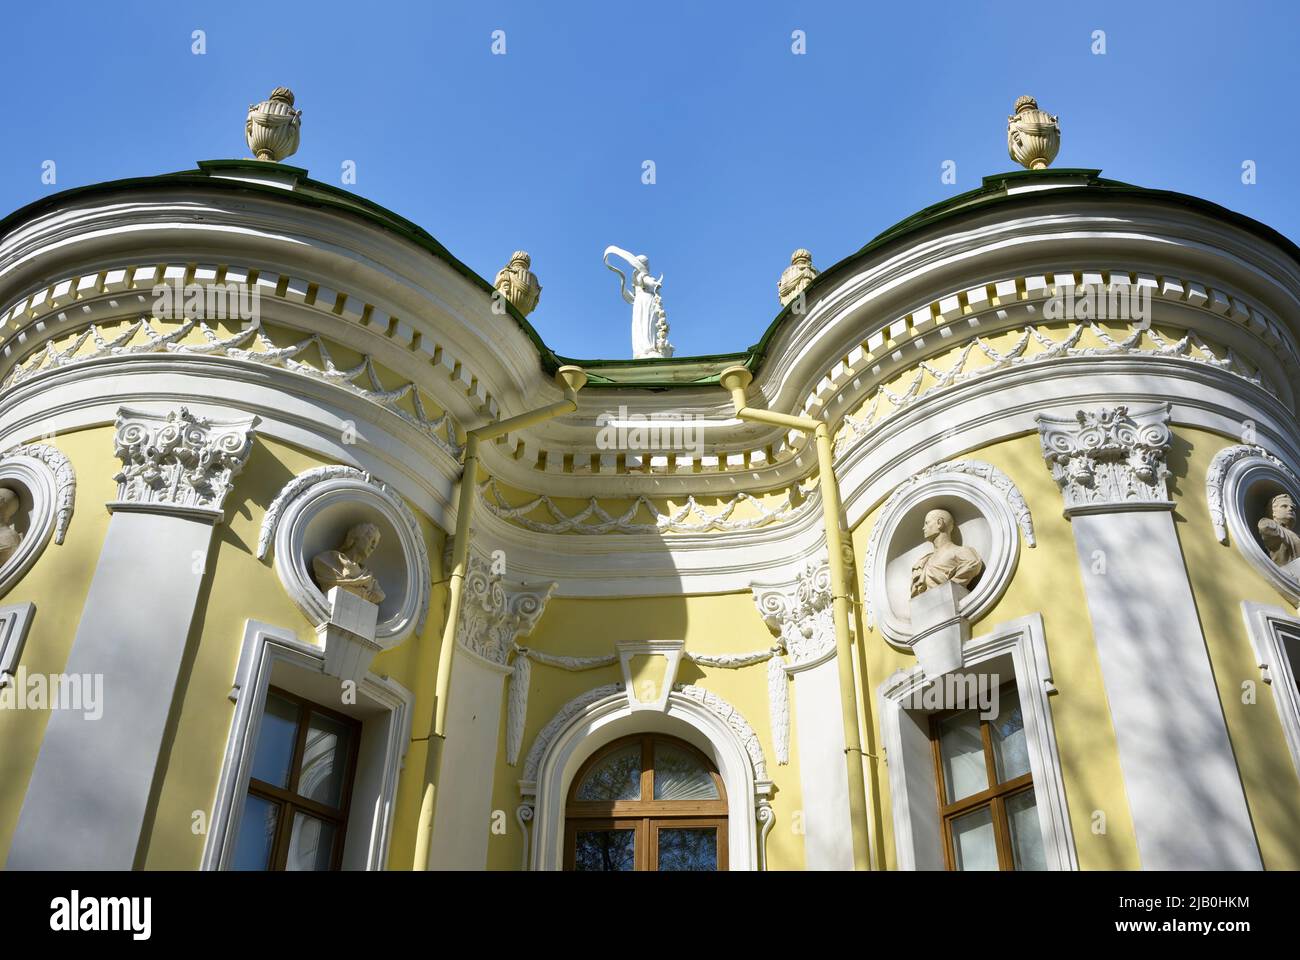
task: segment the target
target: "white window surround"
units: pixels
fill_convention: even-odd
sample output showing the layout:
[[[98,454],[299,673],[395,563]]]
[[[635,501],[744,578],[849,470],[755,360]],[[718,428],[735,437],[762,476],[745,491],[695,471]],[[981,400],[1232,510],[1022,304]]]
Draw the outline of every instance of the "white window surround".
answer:
[[[292,631],[249,619],[230,697],[236,706],[201,866],[205,870],[226,869],[235,847],[249,776],[268,687],[272,684],[361,720],[362,728],[343,857],[343,870],[381,870],[386,868],[398,777],[410,739],[414,695],[394,680],[368,673],[356,687],[356,704],[339,703],[339,681],[323,674],[324,648],[298,639]]]
[[[542,730],[525,766],[525,776],[535,776],[535,780],[521,780],[522,805],[516,816],[522,824],[533,819],[535,827],[526,840],[525,863],[533,870],[558,870],[562,868],[566,800],[573,777],[586,759],[613,740],[637,733],[659,733],[680,738],[701,750],[716,765],[726,787],[728,807],[729,870],[759,870],[761,862],[759,846],[772,826],[771,808],[767,801],[773,785],[766,779],[765,762],[760,758],[758,771],[743,742],[738,727],[752,737],[752,729],[730,705],[713,695],[727,719],[701,701],[677,689],[671,693],[664,712],[632,708],[622,684],[613,684],[586,693],[557,712],[556,719],[564,718],[558,731]]]
[[[1296,771],[1300,776],[1300,688],[1297,688],[1296,663],[1292,656],[1300,660],[1300,620],[1295,615],[1279,607],[1248,601],[1242,601],[1242,612],[1251,644],[1263,679],[1273,690],[1274,700]]]
[[[35,603],[31,601],[0,607],[0,687],[7,685],[16,672],[21,655],[36,609]]]
[[[1049,870],[1078,870],[1077,856],[1070,823],[1048,695],[1054,692],[1040,613],[994,626],[987,634],[972,639],[965,645],[963,673],[997,675],[1002,683],[1013,674],[1021,706],[1044,851]],[[918,666],[906,671],[898,671],[880,686],[882,736],[887,753],[895,843],[899,870],[944,870],[945,866],[927,711],[908,709],[903,702],[922,689],[926,679]]]

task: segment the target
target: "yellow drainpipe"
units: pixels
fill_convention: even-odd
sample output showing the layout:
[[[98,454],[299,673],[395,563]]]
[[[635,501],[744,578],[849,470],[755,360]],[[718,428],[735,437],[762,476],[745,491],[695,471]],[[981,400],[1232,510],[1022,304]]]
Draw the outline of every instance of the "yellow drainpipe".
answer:
[[[839,492],[833,470],[832,438],[828,425],[823,421],[805,417],[797,417],[746,406],[746,390],[752,380],[752,373],[743,366],[733,366],[721,371],[720,384],[731,393],[737,417],[743,420],[768,423],[813,434],[818,460],[819,482],[828,552],[845,750],[854,863],[857,870],[870,870],[866,795],[864,782],[863,753],[859,733],[856,684],[849,629],[849,600],[843,551],[850,548],[841,533]]]
[[[446,737],[445,727],[456,633],[462,600],[464,578],[468,561],[470,524],[475,497],[479,447],[481,443],[578,409],[577,394],[587,382],[587,375],[579,366],[567,365],[559,368],[555,377],[564,390],[565,399],[530,412],[468,431],[459,494],[446,620],[440,646],[435,689],[435,708],[429,732],[425,768],[425,783],[417,831],[413,870],[427,870],[435,811],[436,789]]]

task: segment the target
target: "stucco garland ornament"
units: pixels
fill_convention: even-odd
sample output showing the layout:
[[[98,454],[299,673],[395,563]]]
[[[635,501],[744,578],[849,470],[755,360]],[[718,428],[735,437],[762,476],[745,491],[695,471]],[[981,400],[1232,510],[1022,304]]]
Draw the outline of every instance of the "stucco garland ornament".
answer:
[[[517,763],[526,722],[532,662],[572,672],[577,672],[614,666],[619,659],[617,654],[588,657],[569,657],[550,654],[529,647],[512,644],[513,656],[507,701],[507,763],[512,766]],[[779,764],[788,764],[789,725],[790,710],[785,663],[780,645],[769,649],[739,654],[710,654],[683,652],[685,658],[699,665],[720,669],[738,669],[767,662],[769,704],[773,732]]]
[[[795,485],[775,508],[768,508],[762,500],[744,492],[738,493],[712,514],[703,509],[692,494],[681,507],[671,513],[663,513],[644,495],[638,496],[624,513],[614,516],[607,512],[593,496],[582,509],[574,513],[566,513],[549,496],[541,495],[521,504],[511,506],[497,486],[494,478],[489,477],[478,487],[480,502],[488,512],[513,524],[538,533],[575,533],[589,535],[613,533],[634,535],[639,534],[722,532],[744,531],[795,519],[812,510],[819,504],[818,494]],[[732,520],[733,513],[743,503],[751,503],[758,516]],[[551,522],[537,520],[528,516],[539,507],[545,508],[555,520]],[[636,523],[635,518],[644,512],[654,519],[653,523]]]

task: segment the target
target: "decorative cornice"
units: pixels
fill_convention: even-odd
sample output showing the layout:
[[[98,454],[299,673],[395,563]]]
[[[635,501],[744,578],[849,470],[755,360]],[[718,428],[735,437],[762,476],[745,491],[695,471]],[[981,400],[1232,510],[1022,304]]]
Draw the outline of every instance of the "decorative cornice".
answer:
[[[674,533],[735,532],[788,523],[815,509],[820,502],[818,491],[792,487],[774,509],[766,507],[763,499],[741,492],[726,500],[715,514],[709,512],[690,495],[682,506],[670,513],[661,512],[649,498],[639,495],[621,515],[611,516],[593,496],[581,510],[568,514],[548,496],[543,495],[516,506],[508,505],[494,478],[490,477],[478,487],[480,502],[489,513],[515,525],[537,533],[601,535],[612,533],[633,535]],[[758,512],[756,517],[732,519],[733,512],[743,503],[751,503]],[[555,520],[551,522],[532,520],[528,515],[539,508],[545,508]],[[636,523],[637,516],[650,516],[654,522]]]
[[[1168,342],[1153,328],[1131,329],[1121,341],[1088,324],[1104,346],[1076,349],[1067,342],[1079,333],[1077,326],[1063,346],[1030,324],[1010,351],[998,351],[981,337],[1003,332],[1018,317],[1040,317],[1042,301],[1056,292],[1109,284],[1128,289],[1149,288],[1156,302],[1175,303],[1209,319],[1231,321],[1232,338],[1255,340],[1277,368],[1300,374],[1300,358],[1291,332],[1234,289],[1173,275],[1086,268],[1015,276],[954,291],[878,326],[861,342],[826,363],[805,395],[804,412],[817,415],[830,407],[842,412],[875,389],[874,403],[897,409],[943,388],[1011,366],[1082,356],[1153,356],[1223,367],[1270,390],[1280,387],[1227,346],[1219,352],[1199,332],[1188,329],[1180,341]],[[281,302],[371,330],[416,359],[445,374],[473,408],[492,419],[501,414],[489,388],[485,357],[460,350],[356,295],[321,287],[310,280],[249,267],[166,264],[105,269],[45,284],[0,312],[0,324],[26,328],[39,320],[47,331],[73,327],[82,314],[103,314],[126,291],[137,296],[157,282],[242,283],[256,287],[267,302]],[[702,458],[670,452],[634,466],[597,465],[598,458],[584,442],[543,438],[527,430],[484,454],[489,469],[526,488],[528,473],[567,473],[566,461],[576,461],[572,472],[619,483],[630,490],[669,483],[672,489],[706,491],[740,477],[768,485],[796,480],[814,469],[803,437],[764,433],[761,442],[736,451],[723,442]],[[291,358],[318,347],[314,335],[286,348],[271,348],[282,359],[258,360],[268,350],[249,351],[248,362],[270,363],[353,389],[426,430],[454,453],[457,433],[447,414],[409,413],[399,402],[406,393],[418,405],[419,391],[408,383],[391,392],[366,381],[368,370],[315,369]],[[881,386],[901,369],[915,368],[938,344],[968,345],[991,363],[972,369],[936,372],[918,369],[915,383],[898,394]],[[48,332],[29,338],[11,338],[2,348],[8,358],[21,343],[39,343]],[[563,420],[549,434],[572,437],[580,424]],[[152,340],[174,340],[177,334],[138,331],[151,340],[142,353],[155,350]],[[77,363],[99,356],[97,343],[90,351],[66,356],[62,362]],[[824,326],[832,300],[822,297],[813,311]],[[853,435],[864,429],[860,419],[849,418]],[[202,354],[207,344],[177,347]],[[538,477],[538,487],[555,492],[553,485]],[[1179,326],[1160,319],[1161,330]]]
[[[185,407],[162,414],[121,407],[116,418],[115,453],[124,465],[114,478],[119,485],[116,509],[156,509],[161,512],[184,511],[219,512],[236,476],[242,470],[253,447],[253,430],[260,421],[256,416],[223,420],[195,416]]]
[[[190,318],[168,334],[157,333],[150,318],[143,317],[127,323],[123,331],[107,339],[94,322],[60,349],[50,340],[23,364],[15,364],[0,385],[0,390],[15,386],[42,372],[110,356],[180,355],[198,357],[213,356],[278,368],[337,386],[373,402],[421,431],[454,458],[460,454],[455,425],[445,411],[432,416],[427,412],[418,387],[411,380],[394,389],[387,389],[378,375],[371,355],[367,354],[351,367],[338,368],[325,341],[315,332],[285,347],[277,347],[260,323],[223,338],[201,319]],[[184,343],[187,336],[196,332],[203,337],[203,342]],[[313,352],[320,358],[319,366],[309,361]],[[409,412],[402,404],[409,403]]]
[[[868,400],[859,407],[857,415],[846,415],[835,442],[838,456],[883,420],[943,390],[1005,370],[1049,363],[1064,358],[1163,357],[1211,366],[1231,373],[1256,386],[1274,392],[1262,379],[1260,371],[1246,365],[1231,348],[1218,347],[1221,357],[1202,336],[1189,332],[1171,344],[1148,325],[1135,321],[1128,325],[1128,335],[1119,341],[1095,324],[1076,323],[1073,327],[1036,324],[1024,327],[1018,340],[1006,351],[999,351],[979,336],[959,348],[953,365],[942,370],[923,360],[908,385],[897,393],[880,384]],[[1079,347],[1085,331],[1092,333],[1103,346]],[[1052,332],[1066,332],[1063,339],[1053,339]],[[1031,343],[1043,349],[1028,354]],[[967,369],[973,355],[980,363]],[[1143,341],[1151,341],[1152,347],[1142,347]]]
[[[504,667],[518,637],[529,635],[543,614],[547,603],[556,586],[555,582],[534,584],[512,583],[492,572],[491,563],[471,553],[464,583],[464,602],[456,634],[457,644],[490,662]]]
[[[1077,513],[1140,509],[1172,509],[1166,485],[1169,472],[1164,459],[1173,439],[1169,429],[1170,405],[1166,403],[1131,412],[1126,404],[1094,411],[1079,410],[1073,419],[1044,415],[1037,416],[1044,458],[1065,499],[1065,512],[1068,517]]]

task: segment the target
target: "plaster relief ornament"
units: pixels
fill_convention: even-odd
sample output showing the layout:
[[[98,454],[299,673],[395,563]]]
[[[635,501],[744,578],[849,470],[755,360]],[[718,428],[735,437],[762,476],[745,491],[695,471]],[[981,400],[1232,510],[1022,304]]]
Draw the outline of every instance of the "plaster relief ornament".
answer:
[[[246,125],[246,141],[256,160],[280,162],[296,152],[299,144],[301,111],[294,109],[295,96],[288,87],[276,87],[268,99],[249,107]]]
[[[497,273],[493,285],[522,315],[526,316],[534,310],[538,304],[542,288],[535,275],[530,269],[530,255],[525,251],[517,251],[512,254],[508,264]]]
[[[931,589],[950,582],[969,588],[984,570],[984,563],[975,549],[952,542],[952,534],[955,528],[955,521],[951,513],[941,508],[926,512],[922,530],[923,537],[934,545],[934,549],[919,559],[912,567],[910,595],[915,597]]]
[[[1029,96],[1021,96],[1015,102],[1014,115],[1008,118],[1007,140],[1010,157],[1019,164],[1029,169],[1045,169],[1057,155],[1060,144],[1060,131],[1057,117],[1040,110],[1035,99]]]
[[[19,496],[15,491],[7,487],[0,487],[0,566],[8,561],[20,545],[23,536],[21,532],[17,530],[13,522],[15,516],[20,506]]]
[[[810,285],[813,280],[820,273],[812,265],[812,255],[810,251],[801,248],[794,251],[791,256],[790,264],[782,273],[778,282],[778,298],[783,307],[793,300]]]
[[[1140,410],[1131,410],[1126,404],[1094,411],[1078,410],[1073,419],[1042,414],[1037,415],[1043,455],[1064,496],[1067,516],[1078,511],[1100,512],[1109,509],[1127,509],[1138,503],[1172,506],[1165,485],[1170,472],[1164,461],[1173,439],[1168,426],[1170,411],[1168,402]]]
[[[1294,530],[1296,515],[1295,503],[1291,495],[1285,493],[1274,496],[1270,502],[1270,516],[1260,519],[1257,526],[1261,540],[1273,563],[1294,576],[1300,577],[1297,561],[1300,557],[1300,537]]]
[[[374,573],[365,567],[364,563],[378,545],[381,535],[378,526],[368,522],[354,525],[347,530],[343,543],[337,550],[323,551],[312,558],[313,574],[322,592],[327,594],[331,588],[338,587],[367,601],[376,604],[382,603],[386,597]]]
[[[615,246],[608,246],[604,253],[605,266],[620,276],[620,291],[624,299],[632,305],[631,339],[634,359],[664,358],[672,356],[674,347],[668,342],[669,329],[660,293],[664,276],[655,278],[651,275],[647,256],[633,254]],[[632,270],[630,286],[626,274],[608,262],[611,254],[625,261]]]

